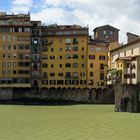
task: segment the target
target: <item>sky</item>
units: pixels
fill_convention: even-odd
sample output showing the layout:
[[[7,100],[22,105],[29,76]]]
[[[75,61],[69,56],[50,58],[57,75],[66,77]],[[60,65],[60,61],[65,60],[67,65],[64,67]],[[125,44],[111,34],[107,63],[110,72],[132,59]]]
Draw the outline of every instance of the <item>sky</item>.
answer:
[[[72,24],[76,24],[84,26],[89,26],[89,30],[91,35],[93,35],[93,29],[96,27],[108,24],[117,28],[120,30],[120,43],[126,43],[126,32],[129,32],[134,33],[140,35],[140,1],[138,0],[0,0],[0,11],[4,12],[4,11],[10,14],[14,12],[15,14],[22,13],[26,14],[30,11],[32,21],[33,20],[40,20],[47,25],[52,24],[68,24],[68,25]]]

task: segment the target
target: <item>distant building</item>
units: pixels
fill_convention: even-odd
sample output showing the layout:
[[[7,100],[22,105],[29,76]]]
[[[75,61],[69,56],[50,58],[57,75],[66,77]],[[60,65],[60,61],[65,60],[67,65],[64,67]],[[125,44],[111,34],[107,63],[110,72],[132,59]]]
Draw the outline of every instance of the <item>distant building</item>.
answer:
[[[127,33],[127,43],[129,43],[139,38],[139,36],[135,34],[128,32]]]
[[[109,65],[110,70],[108,74],[109,76],[111,73],[115,73],[114,74],[118,72],[117,70],[121,70],[121,79],[120,79],[122,84],[136,84],[140,82],[139,76],[140,77],[139,73],[140,69],[140,63],[139,65],[140,59],[140,42],[140,38],[137,39],[129,43],[113,49],[110,52],[110,57],[109,55],[110,61],[110,67]],[[111,79],[107,81],[109,85]],[[114,78],[116,78],[115,76]]]
[[[94,38],[98,40],[102,40],[112,42],[119,42],[119,29],[116,28],[112,26],[108,25],[106,25],[97,27],[93,30],[94,32]]]

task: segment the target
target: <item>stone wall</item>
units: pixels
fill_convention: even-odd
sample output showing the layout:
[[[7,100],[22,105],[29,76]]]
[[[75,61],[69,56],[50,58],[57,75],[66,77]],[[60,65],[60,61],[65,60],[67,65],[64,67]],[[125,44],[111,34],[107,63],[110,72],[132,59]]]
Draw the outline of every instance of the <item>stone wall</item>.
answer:
[[[6,94],[9,93],[5,91],[3,95],[2,93],[0,94],[4,96],[0,96],[0,100],[16,100],[25,98],[28,99],[34,99],[48,101],[48,100],[59,101],[70,101],[74,102],[89,103],[114,103],[114,94],[113,90],[109,89],[110,88],[102,89],[74,89],[76,88],[70,89],[61,88],[55,89],[56,88],[46,89],[46,88],[39,90],[40,89],[20,88],[15,88],[11,90],[13,91],[12,92],[10,97]],[[6,97],[8,96],[8,98]]]
[[[13,96],[13,89],[11,88],[0,88],[0,99],[3,100],[12,100]]]
[[[120,112],[140,112],[140,85],[135,85],[129,84],[131,85],[126,85],[116,84],[115,87],[115,111]]]

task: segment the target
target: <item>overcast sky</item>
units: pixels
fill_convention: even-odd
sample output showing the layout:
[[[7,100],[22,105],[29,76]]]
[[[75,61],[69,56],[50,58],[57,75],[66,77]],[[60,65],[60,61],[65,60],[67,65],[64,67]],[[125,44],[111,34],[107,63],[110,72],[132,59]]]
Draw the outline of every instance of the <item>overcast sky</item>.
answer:
[[[78,24],[84,26],[85,26],[89,25],[90,33],[91,35],[93,29],[98,26],[109,24],[119,29],[120,29],[120,43],[122,42],[126,43],[126,32],[131,32],[140,35],[140,1],[138,0],[0,0],[0,11],[6,11],[9,13],[28,13],[28,11],[30,11],[32,20],[40,20],[45,23],[47,24],[51,24],[55,23],[60,24]]]

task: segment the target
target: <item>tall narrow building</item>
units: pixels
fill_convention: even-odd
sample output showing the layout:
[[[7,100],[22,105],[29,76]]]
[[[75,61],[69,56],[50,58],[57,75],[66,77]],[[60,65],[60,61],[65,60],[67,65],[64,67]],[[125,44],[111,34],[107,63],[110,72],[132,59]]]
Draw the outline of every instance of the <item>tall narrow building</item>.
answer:
[[[0,87],[4,88],[17,87],[29,87],[27,88],[31,87],[30,80],[31,77],[30,72],[30,65],[31,61],[30,54],[30,48],[31,44],[30,37],[30,30],[31,26],[30,21],[30,14],[9,15],[4,12],[1,12],[0,15]]]

